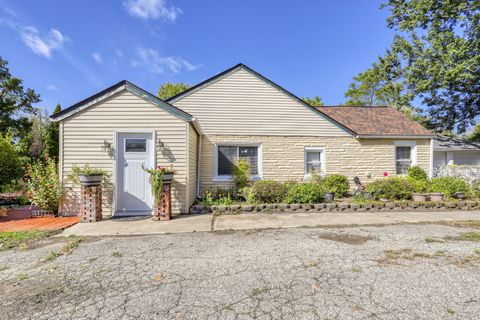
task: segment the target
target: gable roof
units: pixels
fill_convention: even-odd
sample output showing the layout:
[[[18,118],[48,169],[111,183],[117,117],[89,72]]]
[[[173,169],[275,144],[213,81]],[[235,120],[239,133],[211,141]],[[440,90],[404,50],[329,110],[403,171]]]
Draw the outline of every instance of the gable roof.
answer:
[[[334,119],[327,114],[320,112],[315,108],[314,108],[303,100],[289,91],[259,73],[242,63],[240,63],[219,73],[195,85],[184,91],[165,100],[166,102],[170,103],[174,103],[179,100],[191,94],[212,83],[221,79],[229,74],[234,72],[239,69],[243,69],[259,79],[267,83],[291,98],[309,110],[313,112],[322,118],[330,122],[352,135],[356,134],[350,129],[343,124]]]
[[[428,130],[395,108],[382,106],[381,107],[363,106],[321,106],[315,108],[324,114],[329,116],[345,126],[354,132],[358,138],[397,137],[420,137],[431,138],[435,137],[434,133]]]
[[[127,91],[143,99],[144,99],[160,108],[185,121],[194,121],[195,119],[192,115],[168,103],[135,85],[125,80],[123,80],[118,83],[105,89],[100,92],[73,105],[57,113],[50,116],[53,121],[61,121],[83,110],[103,101],[108,98],[122,91]]]
[[[470,142],[464,140],[443,136],[437,136],[434,142],[434,151],[480,151],[480,143]]]

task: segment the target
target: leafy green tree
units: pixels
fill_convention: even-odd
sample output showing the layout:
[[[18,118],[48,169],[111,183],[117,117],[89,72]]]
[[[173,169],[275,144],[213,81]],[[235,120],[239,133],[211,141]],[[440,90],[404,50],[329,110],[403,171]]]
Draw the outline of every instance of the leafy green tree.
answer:
[[[387,20],[388,26],[397,32],[390,51],[400,63],[399,67],[402,71],[408,87],[421,101],[427,107],[434,125],[440,130],[456,130],[461,133],[476,122],[480,114],[480,0],[446,0],[442,1],[422,0],[389,0],[383,7],[389,8],[391,15]]]
[[[18,139],[26,136],[30,128],[31,124],[28,116],[32,114],[37,110],[31,105],[40,101],[39,95],[35,93],[32,89],[24,89],[22,80],[13,76],[8,69],[8,62],[0,57],[0,135],[4,135],[8,133],[12,134],[14,139]]]
[[[312,98],[306,97],[302,97],[302,100],[309,104],[309,105],[314,106],[323,106],[324,104],[322,100],[319,96],[315,96]]]
[[[59,152],[59,126],[58,122],[50,122],[50,123],[46,131],[45,137],[45,141],[44,154],[53,157],[58,160]],[[61,110],[60,104],[57,104],[54,110],[53,114],[59,113]]]
[[[159,89],[157,95],[160,99],[165,100],[170,98],[188,89],[189,85],[185,83],[180,82],[176,83],[172,83],[168,82],[163,84],[159,87]]]
[[[476,142],[480,142],[480,124],[477,124],[473,129],[471,133],[465,136],[467,141]]]
[[[370,68],[353,77],[354,82],[350,84],[349,89],[344,93],[348,99],[346,105],[370,106],[383,105],[392,106],[398,108],[410,107],[414,96],[412,92],[408,88],[397,57],[388,51],[384,57],[380,57],[378,62],[372,64]]]
[[[14,147],[11,142],[11,138],[7,136],[0,135],[0,191],[2,191],[2,188],[13,180],[19,178],[21,174],[21,163],[18,155]]]

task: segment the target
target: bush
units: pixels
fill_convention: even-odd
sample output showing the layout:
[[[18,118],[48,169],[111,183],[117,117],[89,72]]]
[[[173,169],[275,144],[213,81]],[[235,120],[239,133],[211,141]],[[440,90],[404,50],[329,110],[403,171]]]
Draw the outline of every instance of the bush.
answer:
[[[262,180],[254,183],[250,189],[249,194],[246,198],[251,202],[258,203],[280,203],[284,200],[287,193],[287,185],[283,183],[277,181],[269,180]]]
[[[41,161],[35,162],[29,169],[27,173],[29,177],[28,182],[30,194],[29,195],[31,202],[43,210],[57,212],[60,200],[63,195],[63,189],[59,179],[57,166],[55,160],[52,158],[48,158],[45,162]]]
[[[338,174],[333,174],[327,176],[322,179],[321,184],[323,188],[326,192],[333,192],[335,193],[335,197],[341,197],[346,196],[349,190],[349,185],[348,178],[342,175]]]
[[[411,179],[412,180],[428,180],[428,177],[426,173],[421,167],[417,166],[413,166],[407,169],[407,178]]]
[[[228,189],[220,188],[213,188],[204,192],[204,194],[201,200],[202,204],[207,206],[218,205],[229,205],[234,203],[233,194],[232,190]]]
[[[11,143],[9,138],[7,137],[0,136],[0,192],[4,186],[11,183],[11,181],[19,178],[22,172],[21,167],[21,162],[19,157],[15,149]]]
[[[428,192],[429,186],[429,181],[427,180],[422,180],[408,179],[410,184],[412,188],[412,191],[416,193],[424,193]]]
[[[472,197],[472,192],[469,186],[466,181],[460,178],[456,177],[443,177],[439,178],[433,178],[430,185],[429,192],[436,192],[443,193],[448,198],[455,198],[455,193],[460,192],[465,193],[467,197]]]
[[[287,192],[285,199],[285,203],[296,203],[300,204],[307,203],[318,203],[324,201],[324,191],[322,187],[318,184],[314,183],[302,183],[300,184],[295,184],[291,186]]]
[[[236,160],[233,167],[233,179],[235,186],[236,190],[239,190],[247,186],[248,183],[250,179],[250,166],[248,162],[246,160],[240,159],[241,160]]]
[[[366,191],[372,193],[373,196],[378,199],[382,198],[390,200],[403,200],[410,199],[414,190],[412,183],[408,179],[401,177],[389,177],[382,179],[376,180],[367,184]]]

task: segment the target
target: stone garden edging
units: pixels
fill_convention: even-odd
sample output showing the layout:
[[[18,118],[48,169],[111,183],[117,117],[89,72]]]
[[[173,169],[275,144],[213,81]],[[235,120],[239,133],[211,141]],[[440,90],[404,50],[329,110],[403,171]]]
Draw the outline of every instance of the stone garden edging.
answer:
[[[190,213],[197,214],[213,213],[217,215],[224,214],[249,214],[262,213],[266,214],[281,213],[310,212],[356,212],[405,211],[437,211],[460,210],[480,210],[480,201],[466,200],[467,201],[447,202],[397,202],[375,203],[330,203],[308,204],[258,204],[254,205],[240,204],[224,206],[214,205],[215,206],[193,205],[190,209]]]

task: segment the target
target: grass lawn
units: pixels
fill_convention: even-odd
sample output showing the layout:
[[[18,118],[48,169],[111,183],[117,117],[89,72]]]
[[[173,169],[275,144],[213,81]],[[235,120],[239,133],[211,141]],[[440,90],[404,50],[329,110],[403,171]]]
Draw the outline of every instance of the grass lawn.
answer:
[[[5,250],[17,248],[23,250],[28,249],[31,244],[37,241],[48,237],[58,232],[59,231],[20,231],[16,232],[0,232],[0,251]]]

